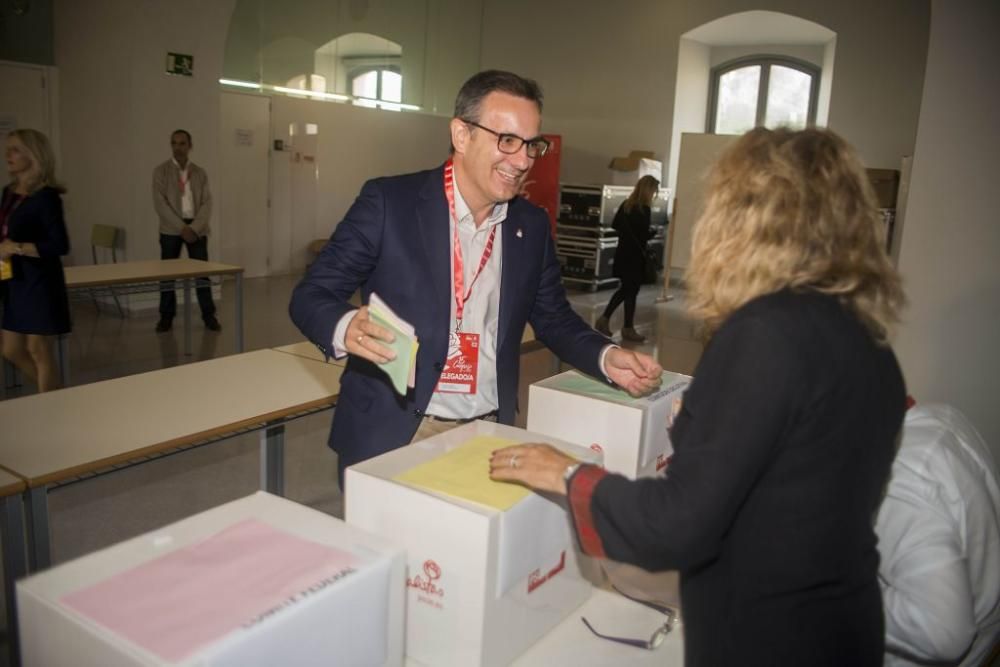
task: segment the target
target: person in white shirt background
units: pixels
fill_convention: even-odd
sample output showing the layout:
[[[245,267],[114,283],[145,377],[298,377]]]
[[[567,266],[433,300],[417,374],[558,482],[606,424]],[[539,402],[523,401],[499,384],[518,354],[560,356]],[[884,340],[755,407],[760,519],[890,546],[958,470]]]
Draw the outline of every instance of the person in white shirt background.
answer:
[[[943,404],[912,407],[905,417],[901,445],[893,466],[886,496],[875,521],[881,559],[879,574],[886,622],[886,666],[921,665],[980,665],[1000,638],[1000,476],[992,453],[971,423],[955,409]]]

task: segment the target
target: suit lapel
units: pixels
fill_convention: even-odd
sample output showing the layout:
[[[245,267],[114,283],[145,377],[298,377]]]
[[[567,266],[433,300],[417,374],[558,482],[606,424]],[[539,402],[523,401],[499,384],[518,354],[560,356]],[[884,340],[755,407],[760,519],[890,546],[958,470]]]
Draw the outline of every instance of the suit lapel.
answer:
[[[507,217],[501,225],[502,249],[501,287],[500,294],[497,352],[502,348],[510,331],[513,305],[519,294],[520,288],[519,279],[522,275],[521,264],[523,257],[520,246],[524,241],[524,234],[517,215],[516,199],[509,203]],[[518,230],[522,230],[520,236],[516,235]]]
[[[450,311],[450,300],[453,289],[451,282],[451,259],[449,251],[451,247],[448,219],[449,213],[443,185],[443,169],[434,169],[430,174],[420,193],[416,213],[416,222],[422,242],[431,282],[427,289],[432,299],[432,307],[443,313],[445,330],[449,327]]]

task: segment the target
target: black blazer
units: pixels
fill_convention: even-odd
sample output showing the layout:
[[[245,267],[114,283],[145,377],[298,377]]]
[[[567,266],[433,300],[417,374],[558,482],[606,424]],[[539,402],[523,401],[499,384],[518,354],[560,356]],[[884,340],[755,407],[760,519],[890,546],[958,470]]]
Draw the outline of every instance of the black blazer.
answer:
[[[598,481],[589,505],[606,556],[654,570],[680,570],[687,666],[746,665],[875,666],[883,663],[884,630],[873,519],[888,475],[905,407],[904,381],[892,349],[876,344],[861,323],[832,296],[787,290],[754,299],[731,315],[718,330],[704,352],[671,433],[675,451],[665,479],[630,480],[611,474]]]

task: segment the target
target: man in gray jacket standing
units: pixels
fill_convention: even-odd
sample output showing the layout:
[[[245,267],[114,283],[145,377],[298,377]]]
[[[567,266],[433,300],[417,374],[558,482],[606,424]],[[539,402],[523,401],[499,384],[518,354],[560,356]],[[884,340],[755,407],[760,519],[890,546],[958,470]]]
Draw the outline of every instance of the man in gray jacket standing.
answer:
[[[156,167],[153,172],[152,186],[154,207],[159,219],[159,237],[162,259],[175,259],[180,257],[182,245],[186,247],[189,258],[208,261],[207,244],[212,201],[206,172],[188,159],[192,144],[190,133],[180,128],[171,134],[172,158]],[[220,331],[221,327],[215,315],[216,310],[212,298],[210,282],[206,277],[196,280],[196,292],[205,327],[212,331]],[[176,311],[176,297],[174,281],[161,282],[160,305],[160,319],[156,326],[156,332],[170,331]]]

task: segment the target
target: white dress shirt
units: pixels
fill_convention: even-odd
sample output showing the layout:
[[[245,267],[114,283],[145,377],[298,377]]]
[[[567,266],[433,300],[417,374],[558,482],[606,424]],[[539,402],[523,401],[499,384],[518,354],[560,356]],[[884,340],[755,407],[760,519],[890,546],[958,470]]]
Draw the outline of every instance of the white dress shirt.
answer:
[[[886,621],[886,666],[927,664],[978,665],[1000,636],[1000,482],[993,455],[973,426],[956,410],[943,404],[913,407],[905,417],[901,447],[893,464],[889,487],[875,523],[881,557],[880,572]]]
[[[457,220],[450,219],[449,232],[449,247],[453,248],[456,223],[463,262],[463,287],[469,296],[464,305],[461,332],[480,334],[477,388],[476,394],[466,394],[434,392],[426,410],[427,414],[448,418],[467,418],[495,411],[499,407],[496,366],[502,257],[502,233],[499,226],[507,217],[507,202],[496,204],[487,219],[477,228],[471,211],[461,195],[456,174],[454,197]],[[450,331],[456,331],[456,304],[454,292],[454,262],[449,251],[450,273]],[[496,229],[492,253],[469,292],[469,287],[480,265],[482,256],[490,235]]]

